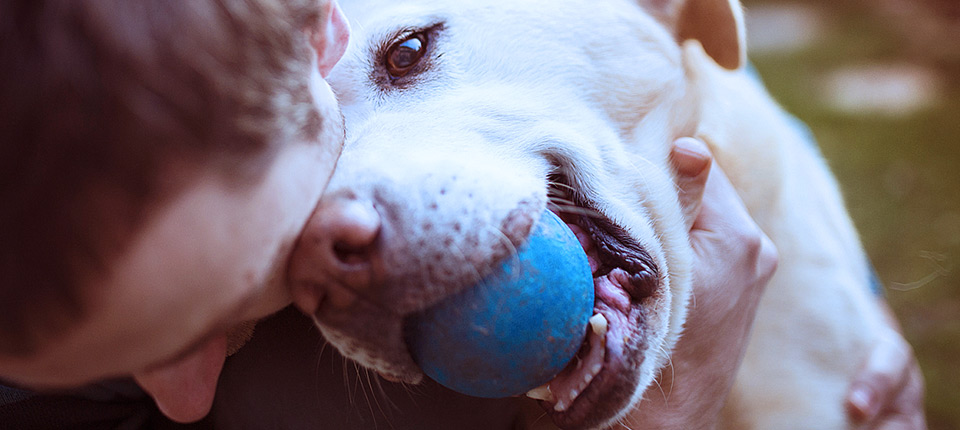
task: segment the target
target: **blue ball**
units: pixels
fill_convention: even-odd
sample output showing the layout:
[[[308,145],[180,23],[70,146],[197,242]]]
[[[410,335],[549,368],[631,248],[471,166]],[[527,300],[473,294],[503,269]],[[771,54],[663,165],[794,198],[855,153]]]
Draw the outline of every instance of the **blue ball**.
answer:
[[[506,259],[499,268],[475,285],[414,316],[409,322],[407,342],[414,359],[429,377],[452,390],[477,397],[498,398],[521,394],[546,383],[559,373],[575,355],[584,340],[594,305],[594,288],[591,270],[585,254],[577,238],[561,219],[549,211],[545,211],[525,244],[519,248],[517,254]]]

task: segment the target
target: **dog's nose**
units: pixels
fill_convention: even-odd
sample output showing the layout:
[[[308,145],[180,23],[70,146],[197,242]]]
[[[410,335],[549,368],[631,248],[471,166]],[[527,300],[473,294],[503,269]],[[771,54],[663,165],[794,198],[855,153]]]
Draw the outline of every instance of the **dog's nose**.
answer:
[[[344,308],[349,306],[369,289],[374,281],[379,259],[377,248],[382,225],[381,217],[371,201],[348,195],[328,195],[323,198],[309,220],[294,249],[291,259],[288,275],[293,288],[294,301],[303,311],[314,314],[321,304]]]

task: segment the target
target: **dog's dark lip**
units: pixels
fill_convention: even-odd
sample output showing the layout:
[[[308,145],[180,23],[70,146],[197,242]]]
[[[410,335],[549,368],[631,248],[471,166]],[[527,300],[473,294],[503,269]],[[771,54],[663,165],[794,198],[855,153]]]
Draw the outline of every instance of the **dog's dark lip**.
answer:
[[[563,185],[550,190],[552,196],[561,195],[565,204],[573,204],[574,210],[557,207],[552,208],[566,223],[575,225],[588,234],[593,243],[597,266],[593,274],[595,282],[610,276],[613,271],[619,269],[626,275],[618,285],[629,300],[610,300],[609,291],[602,292],[598,282],[595,312],[603,315],[609,322],[608,340],[614,341],[604,343],[605,353],[603,367],[572,404],[562,411],[555,410],[553,404],[540,402],[556,425],[565,429],[581,429],[604,425],[628,404],[637,383],[637,375],[643,358],[639,351],[645,349],[647,328],[645,302],[656,294],[661,285],[660,273],[650,254],[623,228],[575,195],[575,188],[566,184],[561,178],[553,177],[550,182]]]
[[[594,277],[607,275],[614,269],[620,268],[628,273],[630,277],[630,282],[625,290],[633,302],[637,303],[653,295],[659,286],[660,276],[651,256],[644,248],[630,237],[629,233],[624,229],[605,217],[588,217],[581,214],[576,221],[577,225],[584,229],[593,239],[598,247],[598,252],[601,264]]]
[[[566,430],[575,430],[595,428],[607,424],[627,406],[637,383],[637,377],[643,357],[632,353],[642,349],[646,341],[646,315],[642,306],[637,306],[626,316],[619,311],[607,308],[597,311],[613,322],[619,315],[620,324],[612,324],[607,336],[615,336],[623,340],[615,348],[608,343],[603,368],[572,404],[562,411],[555,410],[553,404],[541,401],[541,405],[556,426]]]
[[[551,202],[562,201],[566,206],[553,204],[550,209],[568,224],[574,224],[581,228],[590,236],[597,247],[600,265],[593,274],[594,278],[607,275],[613,270],[618,268],[623,270],[630,276],[630,282],[625,290],[635,304],[653,295],[660,286],[660,273],[651,255],[630,234],[626,229],[617,224],[584,199],[579,196],[574,186],[570,185],[565,176],[554,174],[547,179],[551,186],[548,192]]]

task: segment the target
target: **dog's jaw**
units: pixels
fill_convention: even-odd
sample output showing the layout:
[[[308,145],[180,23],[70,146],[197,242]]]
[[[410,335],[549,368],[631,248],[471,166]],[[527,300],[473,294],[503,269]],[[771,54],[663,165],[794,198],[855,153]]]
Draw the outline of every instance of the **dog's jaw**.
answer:
[[[661,336],[651,335],[662,331],[662,327],[652,327],[647,315],[650,309],[661,308],[670,296],[664,286],[668,284],[654,258],[631,234],[584,200],[579,192],[560,175],[553,175],[550,181],[553,189],[549,193],[554,200],[563,203],[554,206],[578,237],[588,257],[594,277],[596,302],[588,336],[577,356],[555,379],[536,390],[535,396],[556,425],[566,429],[600,428],[611,424],[631,409],[638,392],[643,392],[652,377],[643,373],[651,366],[643,366],[653,347]]]
[[[649,317],[652,309],[662,309],[669,304],[668,280],[664,276],[662,258],[655,258],[632,232],[618,224],[581,196],[597,192],[583,189],[585,185],[564,184],[558,189],[570,191],[560,199],[576,206],[559,208],[547,204],[548,194],[555,198],[561,192],[547,187],[566,181],[556,174],[548,175],[544,172],[590,170],[571,166],[526,170],[527,174],[541,177],[537,180],[516,175],[523,169],[511,170],[511,175],[479,174],[486,182],[504,180],[513,185],[513,193],[484,193],[474,189],[459,189],[442,180],[433,192],[428,191],[430,181],[410,172],[422,172],[436,178],[441,167],[404,170],[406,178],[388,177],[397,170],[384,165],[371,166],[364,163],[378,163],[378,157],[363,157],[363,163],[347,153],[347,162],[325,200],[347,193],[353,197],[368,195],[386,219],[381,239],[392,263],[376,265],[406,269],[372,276],[376,283],[371,290],[387,296],[373,297],[367,292],[353,292],[348,304],[320,302],[314,317],[325,337],[346,356],[392,380],[417,384],[423,377],[402,340],[405,317],[467,287],[509,254],[509,250],[523,242],[530,229],[529,219],[551,206],[575,229],[588,251],[594,271],[596,297],[595,312],[605,317],[609,328],[602,341],[603,363],[588,386],[581,387],[559,411],[556,402],[546,405],[552,418],[563,428],[578,429],[608,424],[624,414],[651,381],[649,357],[661,349],[665,327]],[[438,261],[423,240],[433,243],[485,243],[468,249],[483,252],[469,261]],[[476,198],[495,198],[504,211],[491,215],[491,207],[481,207],[490,220],[473,219],[458,207],[477,204]],[[411,190],[418,194],[467,198],[453,206],[410,197]],[[487,223],[497,225],[496,232],[505,242],[485,242],[473,234],[491,229]],[[418,222],[430,222],[435,233],[407,231]],[[430,208],[456,210],[444,215],[431,212]],[[429,268],[430,264],[443,264],[443,271]],[[463,177],[465,169],[455,169],[454,176]],[[546,157],[534,164],[550,165]],[[464,272],[463,276],[446,276],[459,270]],[[428,275],[447,272],[441,279]],[[450,226],[444,227],[444,218],[449,216]],[[326,285],[326,289],[341,287]]]

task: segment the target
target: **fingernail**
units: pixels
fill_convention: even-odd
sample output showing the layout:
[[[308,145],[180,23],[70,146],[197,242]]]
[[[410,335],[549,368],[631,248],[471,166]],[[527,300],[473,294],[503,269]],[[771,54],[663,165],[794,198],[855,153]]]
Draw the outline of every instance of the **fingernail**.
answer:
[[[867,421],[873,418],[877,414],[876,407],[875,397],[872,390],[866,387],[857,387],[850,393],[849,400],[851,404],[862,416],[860,417],[862,421]]]
[[[688,176],[696,176],[709,166],[711,159],[711,154],[708,148],[700,139],[686,137],[675,140],[672,155],[673,159],[679,173]]]

